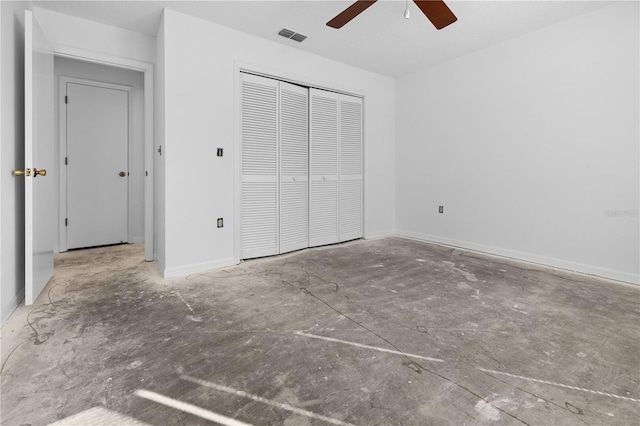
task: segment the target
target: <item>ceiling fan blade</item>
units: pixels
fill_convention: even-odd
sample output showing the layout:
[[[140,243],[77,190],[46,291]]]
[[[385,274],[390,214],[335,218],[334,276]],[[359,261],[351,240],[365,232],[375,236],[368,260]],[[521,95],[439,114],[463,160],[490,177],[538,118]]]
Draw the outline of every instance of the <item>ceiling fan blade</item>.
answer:
[[[435,27],[439,30],[455,22],[457,18],[448,7],[443,0],[414,0],[414,1],[418,7],[432,23]]]
[[[326,25],[333,28],[339,29],[361,13],[377,1],[378,0],[358,0],[335,17],[329,21]]]

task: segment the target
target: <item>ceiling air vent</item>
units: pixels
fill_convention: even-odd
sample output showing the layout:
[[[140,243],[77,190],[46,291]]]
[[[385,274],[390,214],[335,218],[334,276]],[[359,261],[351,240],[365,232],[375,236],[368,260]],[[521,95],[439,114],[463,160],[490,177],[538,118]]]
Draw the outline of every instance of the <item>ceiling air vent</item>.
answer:
[[[307,38],[307,36],[297,33],[295,33],[292,37],[291,35],[291,40],[298,41],[296,42],[301,42]]]
[[[284,28],[279,31],[279,35],[292,40],[299,42],[301,42],[307,38],[307,36],[301,34],[285,28]]]

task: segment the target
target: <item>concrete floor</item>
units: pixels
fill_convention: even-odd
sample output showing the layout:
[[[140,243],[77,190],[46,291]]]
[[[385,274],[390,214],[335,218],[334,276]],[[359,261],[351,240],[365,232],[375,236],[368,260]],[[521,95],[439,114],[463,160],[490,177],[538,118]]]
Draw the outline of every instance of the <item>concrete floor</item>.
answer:
[[[355,425],[636,425],[640,423],[640,288],[396,237],[307,250],[284,256],[244,262],[237,267],[162,281],[154,264],[143,262],[143,246],[129,245],[70,252],[57,256],[55,277],[32,308],[20,308],[2,330],[1,424],[6,425],[43,425],[77,414],[75,424],[105,423],[110,416],[121,416],[110,424],[124,424],[128,421],[158,425],[212,424],[205,418],[218,420],[220,424]]]

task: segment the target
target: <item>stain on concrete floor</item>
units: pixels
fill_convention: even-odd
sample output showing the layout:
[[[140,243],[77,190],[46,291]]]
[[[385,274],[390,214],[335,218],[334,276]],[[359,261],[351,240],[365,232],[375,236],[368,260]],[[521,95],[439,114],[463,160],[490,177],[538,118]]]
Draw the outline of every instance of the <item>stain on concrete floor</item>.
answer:
[[[249,424],[315,425],[328,424],[381,425],[623,425],[640,424],[640,290],[631,286],[400,238],[386,238],[306,250],[283,256],[243,262],[240,266],[163,281],[154,264],[143,262],[143,246],[127,245],[69,252],[56,257],[55,277],[33,307],[20,308],[2,329],[1,421],[3,425],[45,425],[98,406],[151,425],[213,424],[206,419],[143,396],[155,395]]]

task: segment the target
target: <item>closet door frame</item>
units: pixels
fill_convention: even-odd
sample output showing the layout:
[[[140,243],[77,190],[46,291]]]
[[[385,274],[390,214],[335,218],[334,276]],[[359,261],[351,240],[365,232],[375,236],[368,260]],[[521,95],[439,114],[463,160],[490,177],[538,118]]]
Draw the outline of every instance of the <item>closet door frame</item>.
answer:
[[[367,153],[366,148],[366,103],[367,93],[359,88],[346,86],[341,84],[310,82],[304,76],[288,73],[280,69],[259,66],[239,61],[234,61],[234,126],[235,130],[234,141],[234,211],[233,220],[234,260],[237,265],[242,262],[241,222],[241,194],[242,172],[241,163],[242,159],[241,150],[241,115],[240,111],[242,91],[241,92],[242,74],[250,74],[278,80],[309,88],[313,88],[346,95],[362,98],[362,215],[363,239],[367,238],[366,224],[367,218],[367,199],[366,195],[368,170],[366,166]]]

